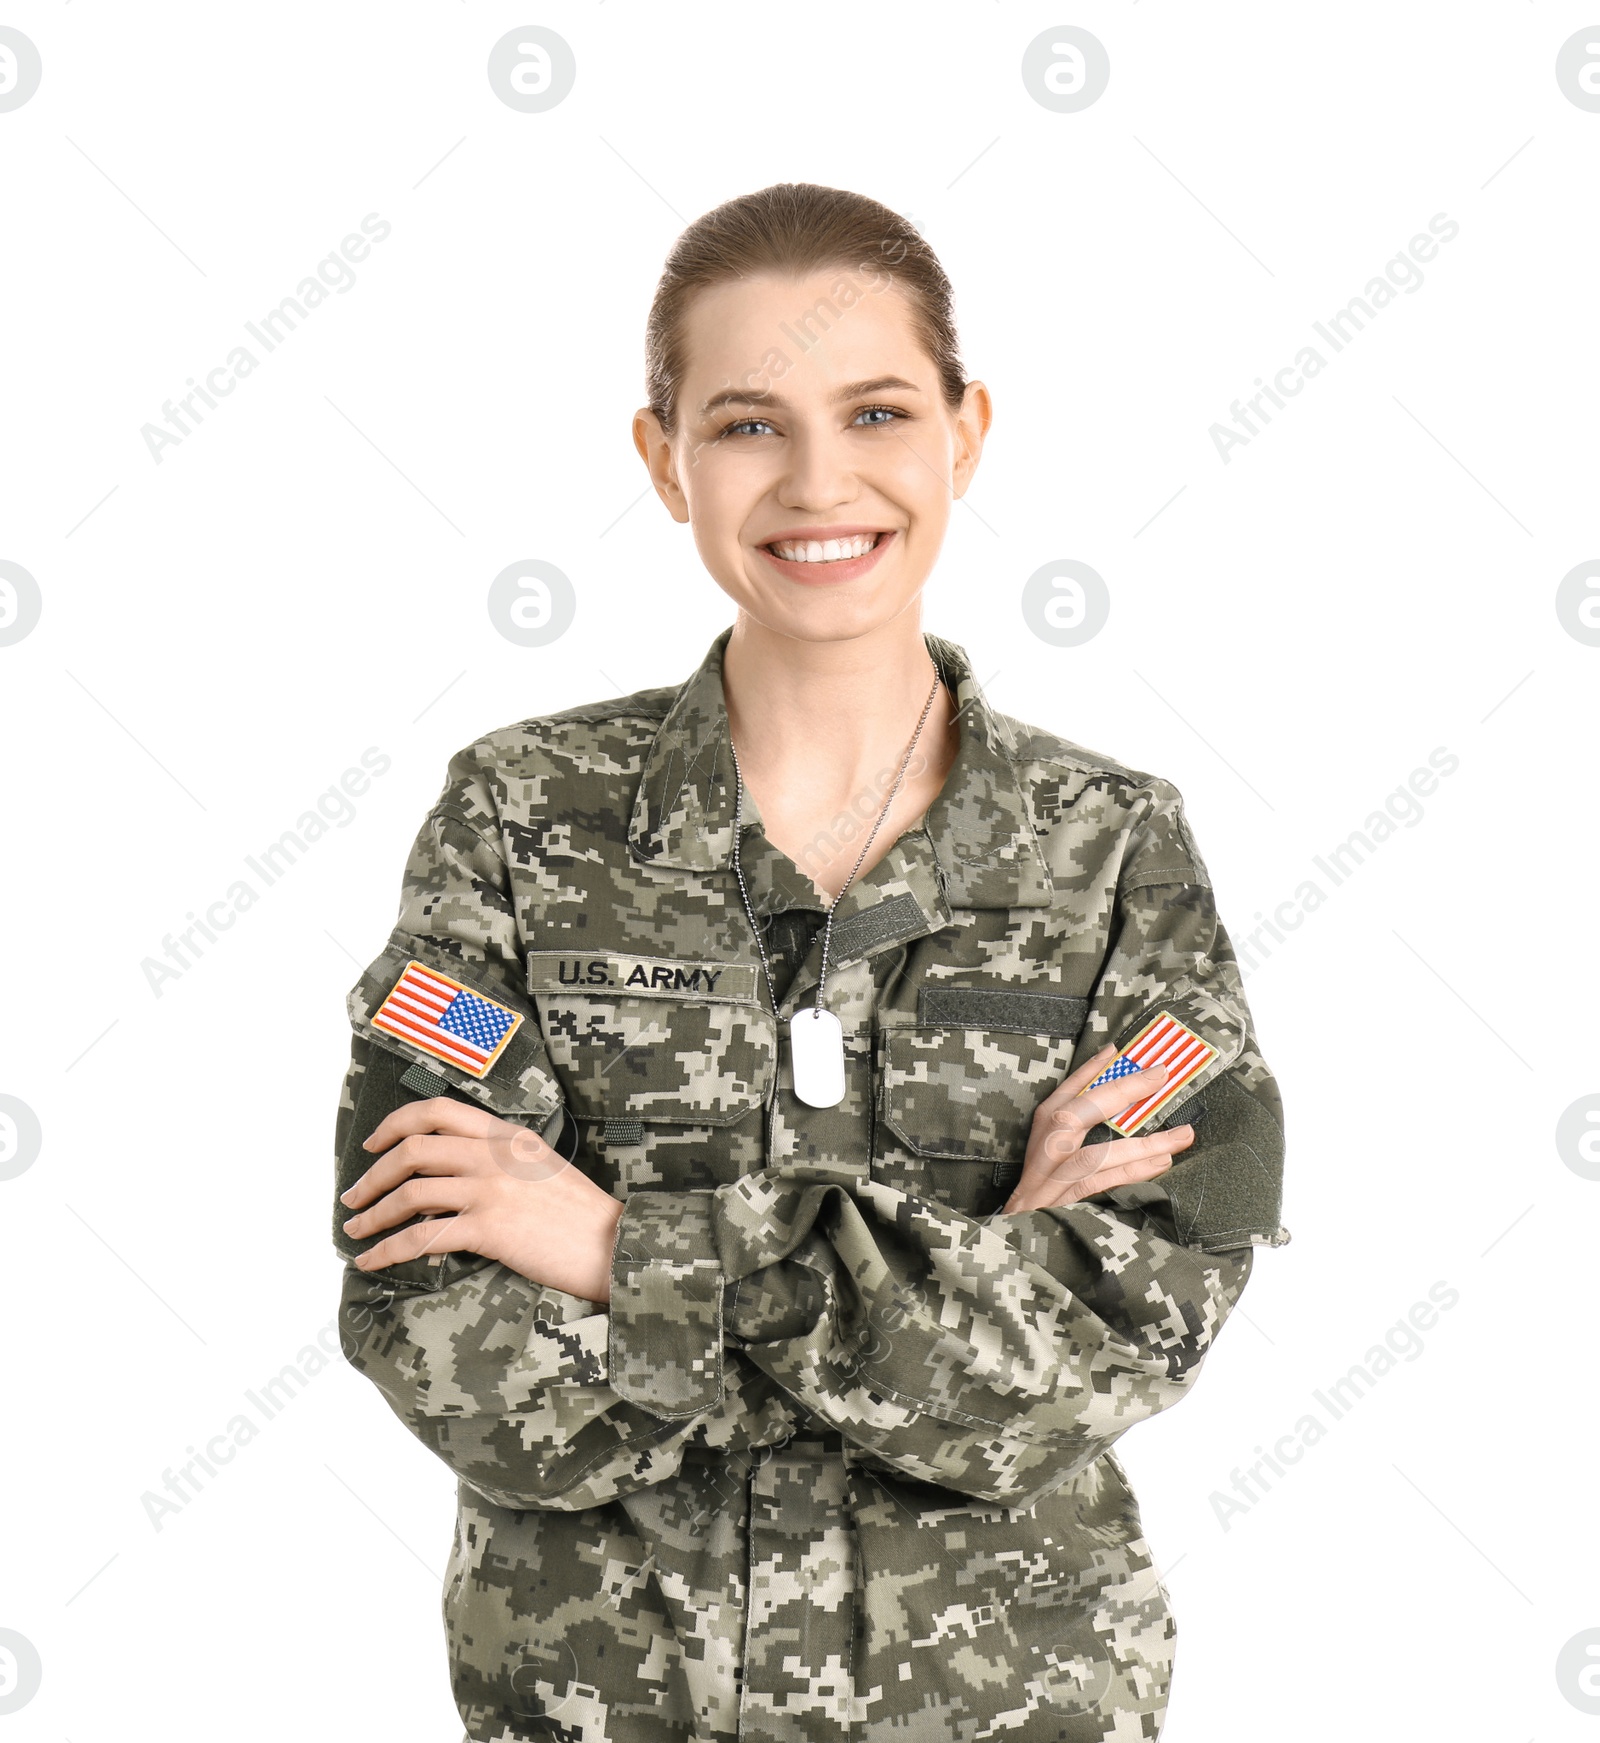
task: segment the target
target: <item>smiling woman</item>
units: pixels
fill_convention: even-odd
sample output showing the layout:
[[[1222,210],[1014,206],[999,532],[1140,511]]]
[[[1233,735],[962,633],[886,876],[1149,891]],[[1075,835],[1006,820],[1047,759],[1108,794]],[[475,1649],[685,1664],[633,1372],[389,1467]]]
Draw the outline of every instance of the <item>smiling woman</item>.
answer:
[[[732,200],[690,225],[669,256],[648,322],[647,395],[632,432],[657,494],[737,613],[687,679],[523,719],[459,751],[411,852],[395,931],[349,996],[354,1041],[336,1132],[345,1355],[460,1481],[444,1608],[454,1694],[471,1743],[581,1735],[586,1743],[1032,1738],[1081,1743],[1160,1734],[1176,1629],[1113,1443],[1187,1392],[1248,1279],[1256,1246],[1280,1246],[1281,1112],[1204,864],[1175,787],[991,707],[961,646],[920,627],[921,597],[992,420],[989,392],[961,368],[944,271],[910,223],[861,194],[788,183]]]

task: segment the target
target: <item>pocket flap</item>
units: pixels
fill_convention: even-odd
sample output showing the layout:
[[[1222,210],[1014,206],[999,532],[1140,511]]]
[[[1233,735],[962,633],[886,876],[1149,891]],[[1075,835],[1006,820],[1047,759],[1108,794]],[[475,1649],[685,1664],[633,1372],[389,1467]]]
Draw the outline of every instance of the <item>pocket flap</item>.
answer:
[[[726,997],[620,995],[614,990],[577,991],[567,986],[534,993],[549,1062],[560,1078],[570,1112],[580,1119],[721,1127],[742,1122],[765,1101],[774,1074],[777,1051],[776,1025],[770,1011]]]
[[[991,1026],[898,1026],[883,1030],[880,1072],[883,1124],[914,1157],[998,1163],[1022,1161],[1036,1107],[1067,1075],[1074,1043],[1043,1030],[1026,1032]]]

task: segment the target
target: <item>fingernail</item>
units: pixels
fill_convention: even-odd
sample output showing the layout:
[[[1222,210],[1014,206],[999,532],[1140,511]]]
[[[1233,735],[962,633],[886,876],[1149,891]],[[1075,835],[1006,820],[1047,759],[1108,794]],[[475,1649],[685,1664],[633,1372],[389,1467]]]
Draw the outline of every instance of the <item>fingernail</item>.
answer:
[[[369,1138],[362,1141],[362,1147],[364,1148],[371,1149],[373,1141],[371,1135]]]
[[[352,1203],[355,1195],[355,1189],[352,1187],[339,1195],[340,1202],[348,1205]]]
[[[345,1221],[342,1226],[344,1232],[351,1232],[359,1218],[350,1218]]]

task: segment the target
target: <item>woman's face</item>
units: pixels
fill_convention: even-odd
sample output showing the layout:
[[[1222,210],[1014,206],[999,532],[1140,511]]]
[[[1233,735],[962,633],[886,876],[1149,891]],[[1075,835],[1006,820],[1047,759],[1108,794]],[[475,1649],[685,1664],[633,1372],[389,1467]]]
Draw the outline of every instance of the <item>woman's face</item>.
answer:
[[[878,280],[841,267],[802,277],[766,276],[710,286],[693,297],[685,321],[687,367],[679,391],[677,432],[669,439],[647,408],[635,416],[634,435],[657,490],[677,520],[690,522],[701,558],[716,581],[742,610],[775,632],[808,640],[844,639],[867,633],[915,602],[941,548],[953,499],[966,493],[991,416],[987,389],[971,382],[958,412],[945,405],[933,361],[915,335],[909,301],[885,271]]]

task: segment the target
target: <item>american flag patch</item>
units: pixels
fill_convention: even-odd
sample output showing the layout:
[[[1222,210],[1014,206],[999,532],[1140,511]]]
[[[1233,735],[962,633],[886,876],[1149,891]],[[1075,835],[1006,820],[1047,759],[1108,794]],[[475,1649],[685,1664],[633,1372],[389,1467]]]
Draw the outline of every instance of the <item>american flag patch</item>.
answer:
[[[481,1079],[522,1021],[522,1015],[467,989],[460,984],[414,960],[410,962],[372,1019],[372,1025]]]
[[[1158,1063],[1167,1067],[1168,1081],[1157,1091],[1104,1123],[1121,1136],[1130,1136],[1218,1055],[1218,1050],[1164,1011],[1148,1022],[1088,1088],[1092,1089]]]

